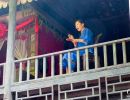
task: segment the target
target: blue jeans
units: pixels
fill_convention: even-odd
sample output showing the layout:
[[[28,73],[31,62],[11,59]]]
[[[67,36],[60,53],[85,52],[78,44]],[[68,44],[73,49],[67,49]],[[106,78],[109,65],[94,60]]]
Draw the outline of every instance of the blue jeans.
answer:
[[[76,69],[76,64],[77,58],[76,51],[74,51],[70,53],[70,55],[71,61],[70,59],[71,65],[70,67],[72,72],[73,71]],[[63,70],[66,70],[68,67],[68,53],[65,53],[63,56],[62,60],[62,64]],[[79,56],[83,56],[85,54],[85,50],[80,50],[79,52]],[[93,50],[92,53],[89,49],[89,54],[93,54]],[[92,47],[92,49],[93,49],[93,48]]]
[[[76,62],[77,60],[76,56],[76,52],[71,52],[70,55],[71,60],[71,64],[70,68],[71,66],[71,71],[75,71],[74,70],[76,66]],[[62,59],[62,64],[63,70],[66,70],[68,67],[68,53],[65,53]]]

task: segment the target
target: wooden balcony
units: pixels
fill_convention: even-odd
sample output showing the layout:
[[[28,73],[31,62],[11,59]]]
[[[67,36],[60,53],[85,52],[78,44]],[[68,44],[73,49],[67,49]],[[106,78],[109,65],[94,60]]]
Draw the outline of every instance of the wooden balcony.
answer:
[[[12,77],[11,89],[14,100],[121,100],[125,99],[124,100],[128,98],[128,93],[127,93],[130,88],[130,63],[128,55],[130,45],[129,44],[130,38],[127,38],[123,39],[107,42],[93,45],[80,48],[77,48],[69,50],[52,53],[24,59],[15,61],[14,62]],[[77,53],[77,58],[80,58],[78,53],[81,49],[86,51],[85,65],[81,63],[84,63],[79,59],[77,59],[77,64],[76,69],[78,69],[74,72],[72,72],[70,66],[69,69],[69,73],[63,73],[62,64],[62,57],[64,53],[70,53],[74,51],[78,52]],[[1,64],[0,66],[2,71],[1,76],[5,79],[1,82],[0,91],[0,98],[2,99],[4,91],[4,80],[6,79],[4,76],[4,70],[5,64]],[[88,52],[88,49],[90,48],[94,48],[94,58],[93,67],[91,70],[90,67]],[[42,71],[39,76],[39,59],[42,59]],[[32,64],[34,68],[34,73],[32,76],[30,70]],[[99,48],[102,48],[103,59],[101,56],[98,51],[99,51]],[[48,65],[47,64],[48,58],[50,58],[50,66]],[[56,63],[58,63],[58,69],[56,71],[55,67]],[[48,75],[48,70],[47,72],[48,67],[50,67],[50,72]],[[123,60],[119,60],[118,55],[123,55],[119,57]],[[68,59],[68,66],[70,63],[70,59]],[[59,60],[54,59],[56,58],[57,56]],[[25,68],[23,71],[23,66],[23,64]],[[83,69],[82,70],[79,68],[83,67]],[[118,53],[118,50],[122,52]],[[55,74],[55,71],[59,72]],[[111,59],[107,59],[109,58],[109,55]],[[109,61],[112,60],[112,63]],[[108,52],[113,52],[111,53]],[[108,54],[113,54],[111,55]]]

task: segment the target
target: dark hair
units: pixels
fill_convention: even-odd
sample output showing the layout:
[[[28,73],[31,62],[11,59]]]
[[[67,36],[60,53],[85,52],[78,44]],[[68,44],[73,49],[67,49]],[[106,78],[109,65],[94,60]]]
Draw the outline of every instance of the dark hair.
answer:
[[[75,22],[77,22],[77,21],[83,24],[84,24],[85,28],[86,26],[86,24],[84,20],[82,19],[76,19]]]

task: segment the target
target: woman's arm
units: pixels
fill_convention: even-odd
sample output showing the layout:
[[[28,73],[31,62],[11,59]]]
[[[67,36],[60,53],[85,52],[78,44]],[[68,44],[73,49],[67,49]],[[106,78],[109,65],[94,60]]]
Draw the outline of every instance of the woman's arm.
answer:
[[[76,39],[73,37],[74,36],[69,34],[67,39],[65,40],[70,41],[74,44],[75,47],[79,41],[80,42],[85,43],[84,39]]]
[[[84,43],[85,41],[82,39],[73,39],[74,42],[80,42]]]

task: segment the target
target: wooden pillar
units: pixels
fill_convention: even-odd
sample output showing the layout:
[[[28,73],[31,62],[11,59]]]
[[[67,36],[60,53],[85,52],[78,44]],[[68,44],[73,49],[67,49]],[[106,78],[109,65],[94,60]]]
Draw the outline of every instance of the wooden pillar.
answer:
[[[12,100],[11,89],[12,77],[11,77],[13,73],[10,72],[12,72],[14,57],[13,53],[14,45],[15,34],[13,33],[15,33],[16,21],[16,0],[9,0],[9,14],[8,27],[8,31],[7,46],[6,61],[5,71],[4,76],[5,74],[4,79],[4,100]]]

